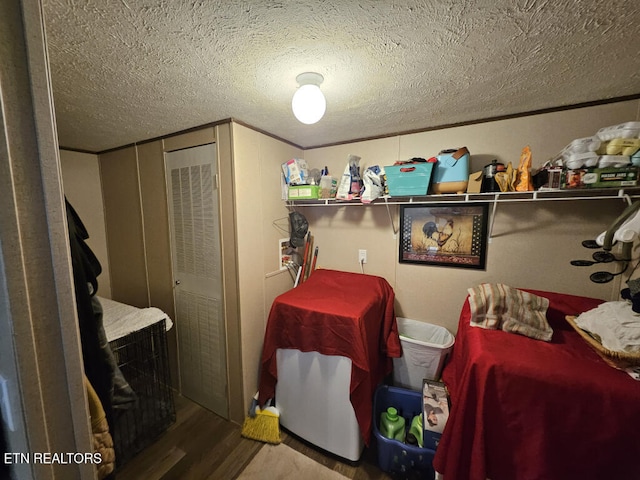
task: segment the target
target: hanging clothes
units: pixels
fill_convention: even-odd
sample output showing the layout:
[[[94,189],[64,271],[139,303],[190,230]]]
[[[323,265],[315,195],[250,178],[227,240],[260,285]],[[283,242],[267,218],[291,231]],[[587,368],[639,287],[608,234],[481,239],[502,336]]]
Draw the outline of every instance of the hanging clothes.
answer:
[[[113,427],[113,413],[110,399],[113,382],[109,365],[104,361],[99,332],[102,327],[101,316],[97,315],[92,304],[92,298],[98,290],[98,283],[97,278],[103,270],[100,263],[86,242],[89,237],[87,230],[75,210],[65,197],[71,257],[78,319],[85,373],[89,381],[95,390],[105,411],[109,426]]]

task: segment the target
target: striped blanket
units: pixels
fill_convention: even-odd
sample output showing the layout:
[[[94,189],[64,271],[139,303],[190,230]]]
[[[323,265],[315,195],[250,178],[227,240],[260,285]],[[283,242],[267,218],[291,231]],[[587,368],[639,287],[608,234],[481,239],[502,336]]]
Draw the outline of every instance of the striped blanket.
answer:
[[[538,340],[550,341],[553,334],[552,330],[546,318],[546,314],[549,304],[548,299],[502,284],[491,284],[485,283],[472,288],[468,289],[471,312],[470,325],[488,329],[501,330],[527,336]]]

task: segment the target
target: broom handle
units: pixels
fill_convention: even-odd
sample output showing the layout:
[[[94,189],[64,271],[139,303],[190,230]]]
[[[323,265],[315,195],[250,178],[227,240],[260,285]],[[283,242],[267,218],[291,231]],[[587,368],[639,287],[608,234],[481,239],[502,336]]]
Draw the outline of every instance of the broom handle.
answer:
[[[298,286],[300,279],[302,268],[302,266],[299,266],[297,272],[296,278],[294,284],[294,288]]]
[[[313,257],[313,260],[311,265],[310,274],[314,271],[316,267],[316,263],[318,254],[318,246],[316,246],[315,249]]]
[[[311,267],[313,255],[313,251],[314,239],[312,236],[310,238],[308,255],[306,268],[305,273],[305,281],[308,279],[311,273]]]
[[[300,283],[304,282],[306,269],[308,254],[309,246],[310,244],[311,232],[309,231],[306,238],[303,259],[302,270],[300,278]]]

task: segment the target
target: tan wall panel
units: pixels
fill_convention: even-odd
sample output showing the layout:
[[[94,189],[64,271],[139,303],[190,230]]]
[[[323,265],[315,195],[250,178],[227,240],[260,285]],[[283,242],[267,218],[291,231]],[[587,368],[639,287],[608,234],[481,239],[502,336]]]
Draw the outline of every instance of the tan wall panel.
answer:
[[[276,270],[278,265],[277,240],[284,235],[272,223],[287,216],[287,209],[280,195],[280,165],[290,158],[302,156],[302,151],[248,128],[233,123],[233,143],[237,222],[238,274],[241,318],[242,358],[245,410],[257,389],[260,359],[267,318],[274,296],[293,286],[286,271],[273,276],[265,276]]]
[[[143,144],[137,147],[143,222],[144,228],[149,289],[150,306],[156,306],[174,317],[173,281],[172,273],[167,199],[164,160],[161,140],[155,142]]]
[[[187,148],[198,146],[215,142],[215,132],[214,127],[209,127],[203,129],[166,138],[163,140],[164,144],[164,151],[172,151]]]
[[[237,233],[239,297],[241,317],[242,353],[242,360],[245,408],[247,408],[250,400],[257,390],[258,382],[258,371],[264,332],[266,309],[264,301],[263,260],[254,253],[262,250],[262,229],[258,227],[262,220],[261,183],[256,184],[255,179],[260,177],[259,144],[259,133],[237,124],[233,124],[233,140],[235,181],[234,185],[236,196]],[[247,175],[242,172],[252,171],[252,175]]]
[[[148,307],[148,293],[143,236],[142,217],[135,147],[130,147],[100,155],[100,166],[104,198],[106,227],[112,291],[112,299],[139,307]]]
[[[108,256],[106,237],[104,209],[99,164],[97,155],[61,150],[60,155],[64,193],[79,215],[85,225],[89,234],[88,244],[102,265],[102,272],[99,278],[98,294],[103,297],[111,298],[111,291]]]
[[[173,281],[171,259],[169,225],[163,147],[162,139],[137,146],[143,221],[145,240],[146,263],[149,294],[149,306],[154,306],[166,312],[171,318],[175,320],[175,305],[173,291]],[[167,335],[169,361],[171,380],[174,387],[178,389],[178,363],[176,329],[172,328]]]
[[[246,413],[245,403],[243,398],[242,361],[242,353],[237,268],[236,220],[235,211],[235,193],[233,181],[233,157],[231,131],[231,124],[224,124],[216,127],[220,203],[221,207],[221,236],[225,313],[227,344],[227,359],[229,402],[229,416],[230,420],[239,424],[243,421]]]

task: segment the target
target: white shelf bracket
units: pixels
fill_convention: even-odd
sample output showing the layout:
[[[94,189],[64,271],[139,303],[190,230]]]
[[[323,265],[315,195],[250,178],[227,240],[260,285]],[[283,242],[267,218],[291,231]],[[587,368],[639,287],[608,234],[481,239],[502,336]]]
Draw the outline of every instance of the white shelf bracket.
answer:
[[[493,229],[496,213],[499,198],[500,194],[496,192],[494,199],[491,216],[489,229],[488,236],[489,241],[491,241]]]
[[[394,236],[394,238],[397,236],[398,230],[395,226],[392,215],[390,211],[389,203],[385,197],[384,201],[387,211],[391,225]]]

